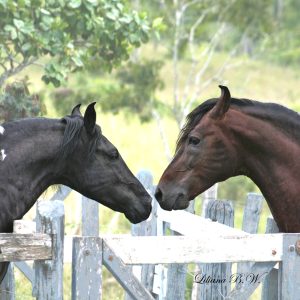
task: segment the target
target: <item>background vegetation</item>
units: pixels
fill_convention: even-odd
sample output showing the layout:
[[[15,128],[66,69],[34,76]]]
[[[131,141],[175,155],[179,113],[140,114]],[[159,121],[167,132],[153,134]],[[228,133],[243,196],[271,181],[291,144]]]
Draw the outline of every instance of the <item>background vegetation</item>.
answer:
[[[234,0],[123,0],[84,0],[60,1],[24,0],[16,1],[0,0],[0,91],[1,121],[30,116],[60,117],[71,112],[72,107],[80,102],[84,105],[97,100],[98,121],[105,135],[117,146],[128,165],[135,173],[142,168],[152,170],[156,183],[173,154],[176,138],[188,112],[208,98],[219,96],[218,84],[227,84],[233,96],[279,103],[298,111],[300,107],[299,97],[300,27],[299,18],[300,2],[296,0],[266,0],[262,1]],[[241,225],[242,208],[247,192],[258,191],[257,187],[246,177],[237,177],[220,184],[218,192],[219,198],[232,200],[236,208],[236,227]],[[101,212],[101,232],[129,232],[130,226],[123,216],[103,208]],[[76,216],[68,212],[66,218],[67,232],[71,234],[78,231]],[[122,294],[121,290],[114,294],[115,282],[106,299],[118,299]],[[74,201],[72,197],[66,201],[67,211],[72,211]],[[29,293],[18,290],[23,299]],[[265,204],[263,216],[270,214]],[[201,211],[201,196],[196,210]],[[104,277],[111,283],[111,277]],[[260,232],[264,231],[262,222]]]

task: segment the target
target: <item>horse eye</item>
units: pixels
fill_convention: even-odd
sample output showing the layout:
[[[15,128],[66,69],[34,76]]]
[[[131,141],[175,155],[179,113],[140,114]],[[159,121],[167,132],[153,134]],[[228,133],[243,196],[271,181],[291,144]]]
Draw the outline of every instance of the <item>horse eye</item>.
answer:
[[[190,137],[188,141],[188,144],[191,145],[195,145],[199,144],[200,140],[199,138],[195,137]]]
[[[115,159],[114,160],[119,158],[119,153],[117,149],[115,149],[115,150],[111,152],[109,156],[110,156],[111,159]]]

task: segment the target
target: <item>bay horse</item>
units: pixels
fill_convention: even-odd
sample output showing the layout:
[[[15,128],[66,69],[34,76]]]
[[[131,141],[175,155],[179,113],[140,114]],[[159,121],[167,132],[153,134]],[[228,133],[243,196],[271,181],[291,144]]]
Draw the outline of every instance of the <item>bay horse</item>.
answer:
[[[219,99],[209,99],[197,107],[189,114],[185,125],[179,134],[175,156],[162,175],[156,190],[155,196],[162,208],[166,210],[186,209],[190,201],[216,183],[234,176],[243,175],[247,176],[259,187],[267,202],[275,220],[281,232],[300,232],[300,180],[300,117],[297,113],[280,105],[272,103],[263,103],[246,99],[237,99],[231,97],[229,89],[221,85],[221,95]]]
[[[131,172],[123,160],[116,147],[102,134],[101,129],[96,123],[96,112],[94,107],[95,102],[88,105],[83,117],[80,112],[80,105],[75,106],[71,114],[61,119],[35,118],[22,119],[5,123],[0,126],[0,208],[0,232],[12,232],[14,220],[22,218],[27,211],[31,208],[41,194],[51,185],[63,184],[96,201],[116,211],[122,212],[133,223],[137,223],[147,219],[151,211],[151,198],[142,185]],[[0,263],[0,282],[2,281],[9,263]]]

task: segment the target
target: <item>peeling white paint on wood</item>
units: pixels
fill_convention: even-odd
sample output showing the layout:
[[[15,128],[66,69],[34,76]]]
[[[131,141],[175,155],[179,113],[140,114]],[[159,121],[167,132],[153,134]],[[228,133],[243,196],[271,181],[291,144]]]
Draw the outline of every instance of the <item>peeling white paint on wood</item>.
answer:
[[[13,224],[13,231],[14,233],[25,234],[31,234],[36,233],[36,222],[20,219],[22,220],[15,220]]]
[[[53,219],[54,218],[59,218],[63,216],[64,216],[64,206],[63,206],[61,201],[57,200],[55,200],[50,202],[48,201],[39,201],[38,204],[38,208],[40,215],[44,217],[45,218]]]
[[[38,299],[48,299],[63,300],[63,254],[64,244],[63,246],[64,238],[64,206],[62,201],[58,201],[42,201],[38,203],[36,220],[37,224],[37,231],[53,235],[52,243],[52,247],[54,258],[50,261],[35,261],[34,263],[35,273],[33,287],[33,295]]]
[[[14,261],[33,260],[48,259],[52,259],[52,237],[47,234],[42,234],[38,233],[34,234],[24,234],[0,233],[0,262],[7,261]]]
[[[166,211],[158,207],[157,210],[158,219],[170,224],[170,229],[179,233],[186,236],[199,236],[203,234],[206,235],[212,235],[217,238],[219,236],[226,236],[231,235],[243,237],[244,236],[248,236],[249,234],[241,230],[235,228],[229,227],[223,224],[217,222],[213,222],[212,220],[201,217],[186,211],[180,210]]]
[[[102,265],[102,242],[101,238],[97,237],[73,237],[73,250],[72,273],[72,300],[87,299],[102,299],[102,275],[101,271]]]
[[[192,236],[162,236],[164,237],[150,236],[144,237],[118,236],[104,237],[104,240],[108,247],[112,248],[125,264],[147,264],[170,263],[211,263],[255,261],[253,262],[274,261],[281,261],[283,250],[282,248],[283,234],[262,234],[260,235],[248,235],[243,237],[231,236],[220,236],[217,238],[211,235]]]

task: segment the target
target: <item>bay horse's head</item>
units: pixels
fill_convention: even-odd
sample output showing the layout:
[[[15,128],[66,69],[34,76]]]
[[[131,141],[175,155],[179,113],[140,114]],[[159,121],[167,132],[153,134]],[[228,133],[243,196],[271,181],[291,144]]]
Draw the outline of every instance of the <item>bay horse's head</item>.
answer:
[[[228,88],[224,86],[220,86],[222,93],[219,99],[210,99],[203,103],[188,115],[186,124],[179,135],[176,152],[174,158],[164,172],[160,180],[156,191],[155,196],[162,208],[167,210],[188,208],[189,200],[193,199],[198,195],[206,190],[217,182],[222,181],[232,176],[237,175],[238,156],[223,121],[226,119],[226,113],[230,106],[231,97]]]
[[[81,115],[78,105],[74,108],[71,115],[63,118],[62,121],[65,125],[64,133],[61,148],[58,154],[59,166],[58,174],[59,182],[69,186],[73,189],[90,198],[116,211],[122,212],[133,223],[137,223],[147,219],[151,211],[151,198],[139,181],[131,172],[122,158],[117,149],[102,133],[100,128],[96,123],[96,113],[94,107],[95,103],[91,103],[86,110],[84,116]]]

